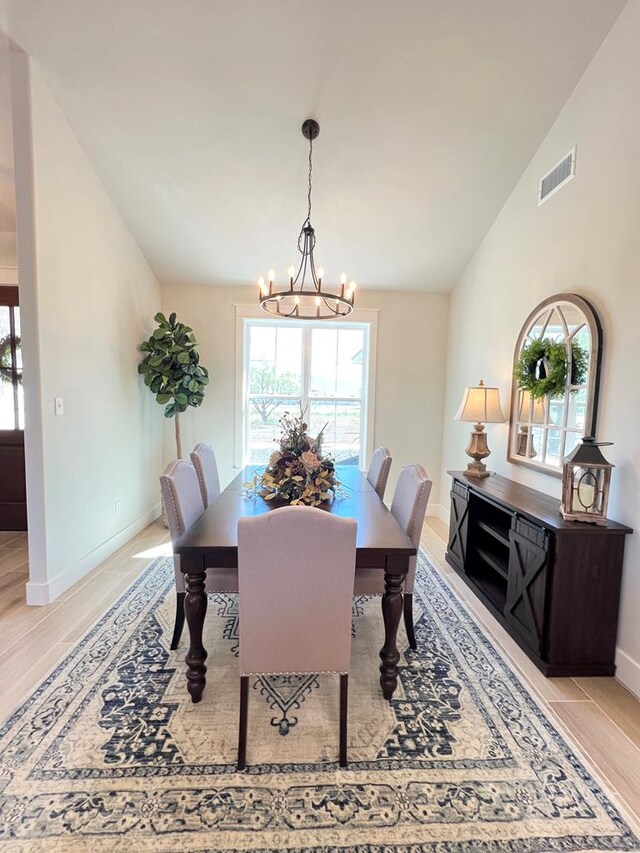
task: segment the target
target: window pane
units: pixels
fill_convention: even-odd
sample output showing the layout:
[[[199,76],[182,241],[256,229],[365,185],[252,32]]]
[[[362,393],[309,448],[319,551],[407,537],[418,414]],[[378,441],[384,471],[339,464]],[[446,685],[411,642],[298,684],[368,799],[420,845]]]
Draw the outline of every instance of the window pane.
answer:
[[[350,330],[346,329],[340,329],[338,337],[338,364],[336,388],[336,395],[340,397],[360,397],[362,393],[364,332],[359,329]]]
[[[564,404],[565,400],[564,396],[560,398],[554,398],[549,400],[549,423],[556,426],[563,426],[564,410]]]
[[[586,389],[582,389],[569,395],[568,400],[568,417],[567,426],[570,428],[575,428],[583,432],[585,427],[585,421],[587,398],[587,393]]]
[[[25,426],[24,409],[24,391],[23,386],[21,383],[18,387],[18,421],[17,428],[23,431]]]
[[[311,404],[310,423],[310,434],[315,437],[324,426],[322,451],[332,455],[337,464],[350,464],[357,465],[359,460],[361,439],[361,402],[346,402],[318,401],[314,400]]]
[[[20,311],[19,307],[14,307],[14,318],[15,334],[17,339],[20,339],[21,335],[20,315]],[[22,370],[22,356],[21,345],[18,344],[16,348],[16,365],[19,370]]]
[[[338,329],[313,329],[312,334],[310,386],[309,390],[310,396],[324,396],[331,397],[336,395],[337,355]]]
[[[0,429],[11,430],[16,429],[15,418],[15,409],[12,376],[12,362],[10,332],[10,308],[6,306],[0,306]]]
[[[563,433],[559,430],[550,429],[547,433],[546,452],[544,462],[555,467],[560,466],[563,458]]]
[[[299,412],[300,400],[280,400],[272,398],[268,400],[260,399],[249,399],[247,403],[247,416],[249,420],[248,431],[248,464],[265,465],[270,455],[278,446],[276,442],[280,436],[280,419],[286,412],[295,413]]]
[[[260,326],[253,326],[250,330],[250,361],[267,361],[274,362],[276,349],[276,331],[274,327]]]
[[[544,461],[542,457],[542,453],[544,446],[544,438],[545,432],[544,428],[538,427],[532,427],[530,430],[530,443],[528,453],[529,457],[534,457],[540,462]]]
[[[578,432],[568,431],[566,434],[565,445],[565,449],[564,451],[565,457],[570,454],[581,441],[582,435],[582,431]]]
[[[256,395],[292,396],[301,394],[302,366],[302,330],[298,328],[280,328],[256,326],[250,328],[249,394]]]
[[[591,336],[588,327],[584,326],[574,336],[573,341],[581,347],[586,356],[586,377],[588,378],[590,367],[589,360],[590,362]]]

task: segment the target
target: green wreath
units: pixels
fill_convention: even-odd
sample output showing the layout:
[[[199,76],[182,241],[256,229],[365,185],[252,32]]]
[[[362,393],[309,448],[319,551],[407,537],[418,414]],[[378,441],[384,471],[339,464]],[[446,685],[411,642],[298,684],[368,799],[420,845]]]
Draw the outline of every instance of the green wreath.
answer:
[[[12,342],[11,335],[0,338],[0,381],[12,382],[14,374],[12,357],[13,358]],[[20,347],[20,337],[15,338],[15,345],[17,349]],[[18,381],[22,382],[20,373]]]
[[[566,347],[564,343],[545,338],[529,342],[523,347],[515,367],[515,376],[518,387],[528,391],[535,400],[548,396],[553,397],[564,395],[568,368]],[[580,385],[585,382],[587,371],[587,354],[584,348],[576,342],[571,342],[571,385]]]

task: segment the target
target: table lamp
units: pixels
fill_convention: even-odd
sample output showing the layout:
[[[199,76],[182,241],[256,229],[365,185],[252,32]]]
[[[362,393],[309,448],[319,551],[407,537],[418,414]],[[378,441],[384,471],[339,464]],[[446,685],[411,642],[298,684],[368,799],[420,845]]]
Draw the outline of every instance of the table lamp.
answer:
[[[468,476],[479,477],[485,477],[490,475],[482,460],[490,455],[484,424],[503,422],[505,419],[501,408],[498,389],[494,387],[487,387],[481,379],[478,386],[465,388],[461,406],[454,419],[475,423],[466,452],[473,460],[468,465],[464,473]]]
[[[540,425],[546,423],[546,398],[533,398],[528,390],[520,389],[519,394],[520,395],[517,420],[519,427],[516,439],[516,454],[521,456],[536,457],[536,451],[532,438],[528,447],[530,425]]]

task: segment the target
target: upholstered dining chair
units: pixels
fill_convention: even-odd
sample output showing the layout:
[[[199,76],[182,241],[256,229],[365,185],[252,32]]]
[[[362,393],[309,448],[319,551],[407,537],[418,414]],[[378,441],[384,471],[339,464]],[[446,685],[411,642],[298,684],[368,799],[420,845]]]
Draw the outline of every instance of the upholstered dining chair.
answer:
[[[371,458],[367,476],[368,481],[378,494],[383,501],[392,460],[389,450],[385,447],[381,446],[374,451]]]
[[[423,467],[418,464],[410,464],[401,469],[391,506],[391,512],[415,547],[419,546],[421,532],[432,485]],[[403,611],[405,628],[410,647],[415,650],[416,644],[413,620],[413,596],[417,559],[414,555],[410,560],[408,573],[405,578],[403,594]],[[384,591],[384,573],[361,569],[355,572],[354,595],[382,595]]]
[[[213,447],[209,444],[201,442],[195,445],[190,455],[190,459],[196,471],[205,510],[220,493],[220,484],[216,459]]]
[[[348,681],[351,641],[351,614],[356,552],[357,520],[337,517],[317,508],[297,506],[276,509],[260,516],[240,518],[238,527],[240,710],[237,767],[245,769],[248,716],[249,677],[256,675],[327,673],[340,673],[340,713],[339,758],[340,766],[347,765],[347,725]]]
[[[160,478],[161,490],[164,501],[172,544],[202,515],[204,508],[199,482],[194,466],[185,460],[178,460],[169,464]],[[180,556],[173,554],[176,589],[176,611],[174,629],[170,648],[175,651],[180,640],[184,624],[184,611],[185,583],[184,576],[180,568]],[[238,593],[237,568],[216,568],[207,570],[205,589],[207,593],[219,592]]]

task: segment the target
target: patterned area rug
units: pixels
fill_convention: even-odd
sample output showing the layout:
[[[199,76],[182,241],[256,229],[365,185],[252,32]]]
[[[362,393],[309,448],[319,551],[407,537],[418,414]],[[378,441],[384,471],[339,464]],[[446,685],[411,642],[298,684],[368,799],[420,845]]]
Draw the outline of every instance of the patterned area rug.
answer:
[[[614,805],[422,554],[415,598],[418,651],[409,651],[402,631],[401,681],[391,704],[382,699],[378,683],[378,652],[383,634],[379,599],[358,598],[354,603],[349,719],[349,769],[338,769],[338,677],[255,678],[251,687],[247,773],[235,773],[239,683],[237,657],[237,602],[233,596],[211,595],[207,617],[208,683],[201,705],[191,704],[186,689],[183,663],[187,632],[177,653],[168,650],[174,608],[173,569],[169,559],[157,559],[0,730],[0,850],[23,851],[347,851],[397,853],[481,853],[555,851],[639,851],[640,843]]]

